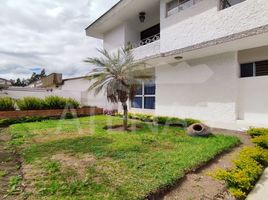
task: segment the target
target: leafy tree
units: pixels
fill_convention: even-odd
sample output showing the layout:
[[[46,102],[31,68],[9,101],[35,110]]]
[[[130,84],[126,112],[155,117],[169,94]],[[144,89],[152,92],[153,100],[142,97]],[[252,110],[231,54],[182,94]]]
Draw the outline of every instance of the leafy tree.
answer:
[[[128,108],[127,104],[128,100],[133,100],[136,94],[138,88],[143,80],[153,78],[145,74],[144,65],[143,63],[138,63],[134,62],[134,58],[131,51],[123,49],[119,49],[116,54],[109,54],[107,50],[103,50],[97,50],[103,55],[99,58],[89,58],[84,61],[91,64],[95,67],[92,72],[88,75],[88,79],[92,81],[92,84],[89,88],[89,90],[94,90],[96,95],[104,90],[107,96],[107,100],[113,103],[118,103],[119,101],[122,105],[124,113],[123,116],[123,121],[124,129],[127,130],[128,128]]]
[[[42,69],[40,73],[41,74],[38,74],[34,72],[33,73],[30,78],[21,80],[20,78],[19,78],[15,80],[11,80],[12,85],[14,86],[23,87],[27,86],[32,83],[33,83],[41,79],[42,78],[46,77],[46,74],[45,69]]]

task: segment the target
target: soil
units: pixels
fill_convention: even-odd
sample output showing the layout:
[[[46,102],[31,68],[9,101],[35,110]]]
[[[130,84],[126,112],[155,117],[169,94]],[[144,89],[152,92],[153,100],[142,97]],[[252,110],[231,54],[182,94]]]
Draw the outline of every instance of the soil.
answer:
[[[213,171],[218,168],[222,168],[229,169],[232,165],[232,159],[238,154],[242,147],[247,146],[251,146],[252,144],[249,136],[242,132],[226,130],[218,129],[213,129],[213,133],[220,133],[220,134],[236,136],[240,138],[242,144],[239,146],[234,148],[229,152],[224,153],[218,156],[210,162],[204,166],[193,172],[189,173],[173,187],[159,196],[151,198],[152,199],[175,200],[231,200],[235,199],[228,193],[226,186],[223,182],[218,181],[209,176],[208,173]]]
[[[6,148],[6,143],[10,140],[10,136],[3,131],[5,130],[0,128],[0,172],[5,172],[5,175],[2,177],[0,177],[0,199],[7,200],[13,200],[20,199],[18,196],[14,195],[8,195],[7,189],[8,190],[9,188],[9,181],[11,177],[20,175],[20,169],[19,171],[20,163],[17,155],[9,149]]]

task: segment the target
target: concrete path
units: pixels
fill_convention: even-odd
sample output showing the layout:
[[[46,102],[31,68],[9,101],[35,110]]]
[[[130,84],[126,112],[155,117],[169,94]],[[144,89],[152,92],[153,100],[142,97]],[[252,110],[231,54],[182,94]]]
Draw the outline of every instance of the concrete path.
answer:
[[[249,195],[247,198],[247,200],[267,200],[268,198],[268,169],[267,167],[259,181],[253,190]]]

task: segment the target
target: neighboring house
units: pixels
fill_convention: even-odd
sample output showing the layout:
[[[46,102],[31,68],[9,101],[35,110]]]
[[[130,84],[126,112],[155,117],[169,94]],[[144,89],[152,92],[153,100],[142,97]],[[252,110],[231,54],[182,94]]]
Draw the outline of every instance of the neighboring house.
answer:
[[[148,86],[145,84],[132,103],[131,111],[161,115],[196,118],[209,122],[209,124],[221,127],[223,123],[231,123],[235,124],[244,123],[251,125],[256,123],[268,125],[268,94],[267,90],[268,78],[268,0],[262,0],[145,0],[121,0],[107,12],[86,28],[86,35],[104,40],[104,47],[111,52],[122,46],[131,47],[136,60],[145,62],[155,76],[155,80]]]
[[[0,89],[7,88],[11,86],[12,85],[11,81],[1,78],[0,79]]]
[[[27,87],[12,87],[6,88],[2,91],[0,91],[0,96],[7,96],[11,97],[15,99],[19,99],[24,97],[31,96],[42,98],[53,95],[60,96],[67,98],[72,98],[76,100],[83,106],[95,106],[106,109],[111,110],[117,109],[117,104],[112,104],[108,102],[106,96],[102,94],[95,96],[93,92],[87,91],[90,85],[90,81],[85,78],[87,77],[78,77],[66,79],[61,79],[62,74],[57,74],[53,74],[48,76],[42,79]]]
[[[62,83],[62,74],[57,73],[53,73],[49,75],[45,77],[44,77],[37,81],[29,85],[28,87],[33,88],[43,88],[50,89],[59,87]]]

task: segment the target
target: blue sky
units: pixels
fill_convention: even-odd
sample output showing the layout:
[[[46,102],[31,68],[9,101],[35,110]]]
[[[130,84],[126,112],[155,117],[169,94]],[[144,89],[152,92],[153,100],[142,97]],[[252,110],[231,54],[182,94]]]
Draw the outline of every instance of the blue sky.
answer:
[[[102,47],[102,41],[87,37],[86,38],[84,29],[92,22],[117,2],[118,0],[50,0],[1,0],[0,9],[1,16],[0,21],[0,33],[1,37],[0,54],[0,77],[9,79],[18,77],[23,78],[29,77],[33,71],[38,71],[38,68],[45,68],[48,73],[56,72],[63,73],[65,77],[71,77],[84,75],[90,70],[90,66],[82,62],[86,57],[97,56],[96,48]]]

